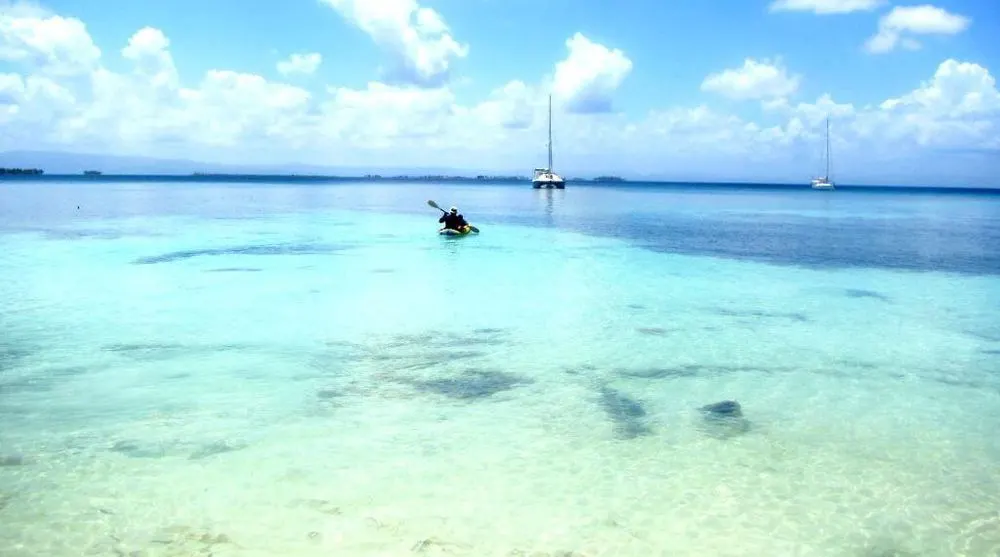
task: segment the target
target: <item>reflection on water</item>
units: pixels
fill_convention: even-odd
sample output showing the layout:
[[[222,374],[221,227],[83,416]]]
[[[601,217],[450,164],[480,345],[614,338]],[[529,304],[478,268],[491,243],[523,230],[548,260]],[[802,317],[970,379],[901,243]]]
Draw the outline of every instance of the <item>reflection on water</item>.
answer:
[[[556,222],[555,217],[557,204],[565,198],[566,190],[546,189],[533,190],[536,196],[544,201],[544,207],[542,223],[548,227],[554,227]]]

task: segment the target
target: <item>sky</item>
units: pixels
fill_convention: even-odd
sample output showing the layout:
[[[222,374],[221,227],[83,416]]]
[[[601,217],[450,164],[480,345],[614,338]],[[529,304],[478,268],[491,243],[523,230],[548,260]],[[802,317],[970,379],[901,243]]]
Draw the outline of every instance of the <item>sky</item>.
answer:
[[[493,0],[172,0],[168,2],[53,0],[41,3],[0,0],[0,151],[41,150],[160,157],[246,165],[290,163],[371,168],[376,173],[399,167],[448,167],[478,173],[526,174],[546,164],[548,99],[553,98],[554,171],[568,177],[613,174],[631,178],[802,182],[822,174],[825,122],[830,121],[832,178],[840,183],[1000,185],[1000,96],[994,75],[1000,64],[1000,0],[938,0],[928,3],[875,0]]]

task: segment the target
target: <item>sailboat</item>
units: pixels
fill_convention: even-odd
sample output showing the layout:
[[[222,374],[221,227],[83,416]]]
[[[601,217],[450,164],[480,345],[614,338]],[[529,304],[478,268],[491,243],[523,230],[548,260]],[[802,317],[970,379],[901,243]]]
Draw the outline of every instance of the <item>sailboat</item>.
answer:
[[[812,189],[823,190],[832,190],[836,188],[830,178],[830,149],[829,126],[829,117],[826,118],[826,152],[825,156],[826,164],[826,170],[824,176],[815,178],[811,182]]]
[[[532,182],[533,188],[538,189],[546,188],[565,189],[565,182],[563,178],[557,174],[553,172],[552,135],[552,96],[549,94],[548,117],[548,164],[547,168],[535,168]]]

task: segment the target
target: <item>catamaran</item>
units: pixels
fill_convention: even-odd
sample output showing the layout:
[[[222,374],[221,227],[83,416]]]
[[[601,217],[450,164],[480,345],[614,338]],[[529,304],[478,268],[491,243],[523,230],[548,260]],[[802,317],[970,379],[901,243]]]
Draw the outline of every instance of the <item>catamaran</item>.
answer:
[[[825,190],[831,190],[835,189],[834,183],[830,179],[830,150],[829,127],[829,117],[826,120],[826,152],[825,156],[826,164],[826,171],[823,177],[814,178],[811,182],[812,189]]]
[[[548,164],[547,168],[535,168],[532,182],[533,188],[538,189],[548,188],[561,189],[565,189],[565,183],[564,179],[553,171],[552,136],[552,98],[549,94],[548,119]]]

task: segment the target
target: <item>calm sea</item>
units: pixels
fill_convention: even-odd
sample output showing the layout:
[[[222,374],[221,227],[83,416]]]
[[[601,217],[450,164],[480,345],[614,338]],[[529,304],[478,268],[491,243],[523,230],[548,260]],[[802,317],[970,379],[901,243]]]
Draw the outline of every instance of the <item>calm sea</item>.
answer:
[[[997,556],[1000,548],[1000,191],[843,188],[832,193],[785,187],[674,185],[573,185],[562,191],[535,191],[526,184],[250,180],[74,179],[0,181],[0,556],[77,555],[432,555]],[[431,200],[458,208],[482,233],[461,238],[441,237]]]

